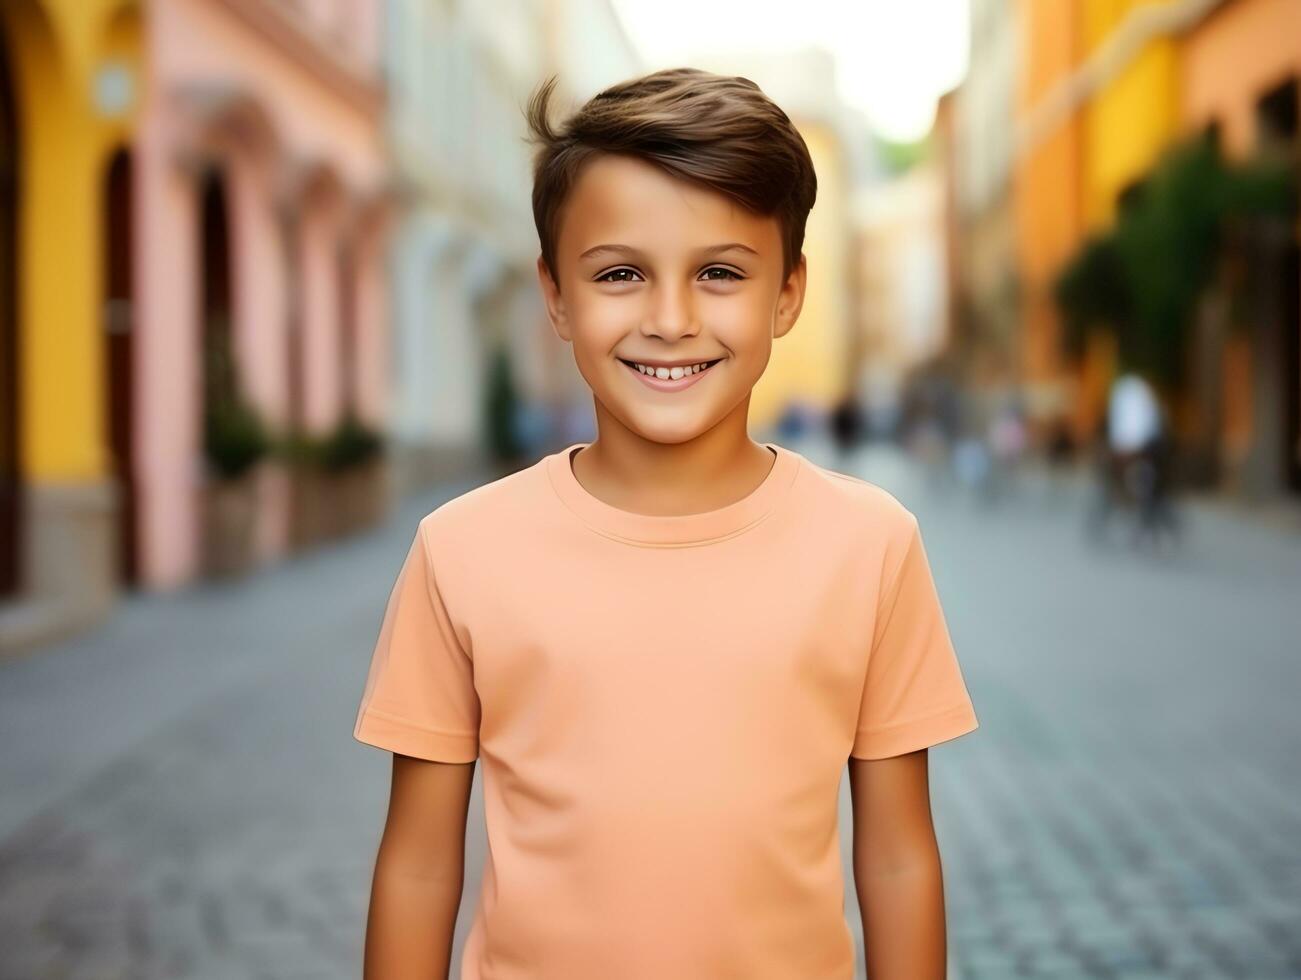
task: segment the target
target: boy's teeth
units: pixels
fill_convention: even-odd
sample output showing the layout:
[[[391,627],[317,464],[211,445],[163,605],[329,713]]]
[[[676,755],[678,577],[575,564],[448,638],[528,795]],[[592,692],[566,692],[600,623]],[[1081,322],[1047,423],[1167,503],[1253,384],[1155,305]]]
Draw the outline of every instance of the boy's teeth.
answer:
[[[676,366],[672,368],[659,367],[654,368],[634,362],[637,369],[642,373],[650,375],[662,380],[679,379],[689,373],[696,373],[705,368],[705,363],[700,363],[688,366]]]

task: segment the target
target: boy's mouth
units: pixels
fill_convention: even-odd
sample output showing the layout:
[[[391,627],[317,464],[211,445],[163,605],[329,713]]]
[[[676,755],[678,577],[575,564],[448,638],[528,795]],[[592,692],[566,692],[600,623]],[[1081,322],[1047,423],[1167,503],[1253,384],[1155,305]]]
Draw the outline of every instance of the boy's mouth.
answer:
[[[621,362],[640,375],[652,380],[669,381],[676,381],[703,373],[723,358],[700,362],[690,365],[670,368],[658,367],[618,358]]]

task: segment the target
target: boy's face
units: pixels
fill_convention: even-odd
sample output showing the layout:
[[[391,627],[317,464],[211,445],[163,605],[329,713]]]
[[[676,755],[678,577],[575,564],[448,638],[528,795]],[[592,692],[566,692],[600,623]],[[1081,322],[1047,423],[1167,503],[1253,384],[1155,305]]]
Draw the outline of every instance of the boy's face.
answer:
[[[755,215],[717,192],[674,178],[643,160],[621,155],[601,155],[587,164],[563,209],[556,249],[557,276],[554,281],[541,258],[536,263],[549,317],[559,337],[572,343],[577,366],[603,409],[623,426],[651,442],[678,443],[693,439],[730,415],[744,428],[750,393],[768,363],[773,339],[790,331],[799,313],[806,285],[804,256],[783,282],[781,230],[777,218]],[[633,364],[691,364],[716,362],[698,375],[686,374],[681,380],[649,381]]]

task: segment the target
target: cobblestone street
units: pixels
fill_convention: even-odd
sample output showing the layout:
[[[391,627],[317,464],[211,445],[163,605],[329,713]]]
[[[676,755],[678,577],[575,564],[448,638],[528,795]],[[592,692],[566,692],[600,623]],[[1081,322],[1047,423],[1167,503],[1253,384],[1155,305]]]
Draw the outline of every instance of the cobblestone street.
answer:
[[[874,449],[847,468],[887,487],[917,514],[981,728],[931,752],[932,796],[944,862],[952,978],[1067,977],[1269,980],[1301,976],[1301,732],[1295,705],[1301,673],[1301,534],[1218,505],[1188,507],[1189,538],[1183,551],[1165,558],[1084,543],[1078,488],[1052,493],[1042,478],[1027,481],[999,506],[984,508],[955,492],[931,491],[897,455]],[[0,667],[0,980],[194,977],[233,980],[359,977],[369,878],[386,806],[390,757],[352,740],[351,728],[383,605],[417,520],[443,498],[409,501],[380,532],[267,570],[241,582],[128,600],[102,629]],[[484,851],[481,772],[477,772],[455,963],[470,924]],[[846,862],[846,913],[859,936],[846,835],[841,836]],[[849,820],[847,779],[842,783],[842,828]],[[821,463],[819,447],[790,444]]]

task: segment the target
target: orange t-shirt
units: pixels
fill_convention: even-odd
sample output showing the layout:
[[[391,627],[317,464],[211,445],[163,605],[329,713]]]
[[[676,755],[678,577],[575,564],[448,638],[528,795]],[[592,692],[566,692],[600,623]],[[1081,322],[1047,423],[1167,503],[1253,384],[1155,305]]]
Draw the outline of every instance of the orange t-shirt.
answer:
[[[978,724],[945,623],[915,516],[877,485],[820,467],[795,451],[768,442],[776,458],[768,476],[748,496],[719,509],[683,516],[652,516],[616,509],[585,490],[570,467],[579,443],[448,501],[423,517],[386,607],[353,733],[360,742],[423,759],[468,763],[481,755],[488,849],[479,900],[462,959],[461,980],[852,980],[854,963],[837,826],[839,788],[849,755],[872,760],[918,750],[972,731]]]

